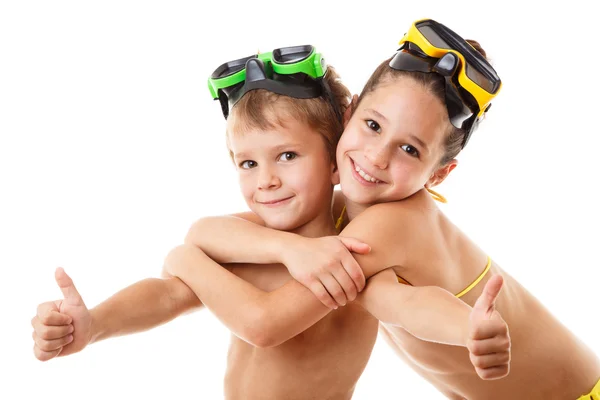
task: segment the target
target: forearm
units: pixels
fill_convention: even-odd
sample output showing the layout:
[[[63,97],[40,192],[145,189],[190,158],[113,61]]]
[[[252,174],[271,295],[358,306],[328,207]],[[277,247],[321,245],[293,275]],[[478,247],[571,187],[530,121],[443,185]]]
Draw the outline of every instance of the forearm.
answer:
[[[297,235],[267,228],[257,223],[235,216],[205,217],[195,222],[189,230],[184,243],[197,246],[212,259],[219,263],[245,263],[262,264],[281,263],[281,249],[287,247],[289,242],[294,240]]]
[[[178,278],[172,277],[168,279],[149,278],[136,283],[120,291],[94,308],[90,310],[92,317],[92,334],[91,343],[112,337],[141,332],[163,324],[188,311],[201,305],[199,300],[190,289]]]
[[[215,262],[195,246],[185,245],[172,250],[166,261],[166,268],[172,271],[186,283],[209,309],[237,336],[258,347],[268,347],[277,345],[293,337],[311,326],[325,316],[329,311],[310,291],[296,281],[292,280],[273,292],[266,292],[241,279]]]
[[[384,271],[369,282],[366,289],[359,297],[361,304],[373,315],[382,322],[386,324],[402,327],[414,336],[422,340],[451,345],[466,346],[467,340],[471,307],[458,299],[449,292],[439,287],[430,286],[422,287],[415,287],[398,284],[395,280],[395,275],[388,271]],[[381,274],[388,274],[383,280]]]

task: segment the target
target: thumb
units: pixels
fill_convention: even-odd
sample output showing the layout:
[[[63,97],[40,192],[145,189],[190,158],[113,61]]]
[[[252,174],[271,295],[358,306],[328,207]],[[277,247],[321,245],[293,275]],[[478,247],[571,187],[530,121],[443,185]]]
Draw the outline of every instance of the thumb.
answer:
[[[367,254],[370,252],[371,248],[369,245],[357,239],[348,237],[344,237],[338,236],[339,239],[345,246],[349,251],[360,254]]]
[[[495,308],[495,302],[503,285],[503,279],[501,275],[495,275],[489,279],[484,288],[482,293],[473,306],[473,310],[471,315],[471,319],[478,318],[490,318]]]
[[[63,268],[58,267],[55,272],[55,277],[56,281],[62,292],[64,297],[64,304],[75,306],[79,306],[84,305],[83,299],[75,287],[72,280],[66,273]]]

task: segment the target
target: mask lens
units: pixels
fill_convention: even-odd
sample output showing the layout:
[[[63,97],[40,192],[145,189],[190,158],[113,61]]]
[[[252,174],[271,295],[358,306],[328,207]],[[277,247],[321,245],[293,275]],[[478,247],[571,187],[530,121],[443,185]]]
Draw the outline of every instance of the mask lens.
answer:
[[[305,46],[296,46],[281,48],[277,49],[272,52],[273,61],[278,64],[292,64],[297,63],[306,59],[312,54],[314,50],[313,46],[307,45]]]
[[[248,57],[242,58],[232,61],[225,63],[220,66],[212,73],[211,78],[216,79],[224,78],[232,75],[244,69],[247,61],[250,59],[258,57],[255,55],[253,55]]]

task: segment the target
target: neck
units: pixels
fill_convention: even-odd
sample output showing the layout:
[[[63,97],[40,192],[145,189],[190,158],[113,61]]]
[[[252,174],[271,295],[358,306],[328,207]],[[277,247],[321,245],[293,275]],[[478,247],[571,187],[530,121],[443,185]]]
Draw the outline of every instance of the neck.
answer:
[[[360,204],[352,202],[352,201],[347,198],[345,198],[345,202],[347,217],[348,221],[350,221],[369,207],[369,205]]]
[[[289,231],[289,232],[297,234],[302,236],[314,238],[319,237],[325,236],[336,235],[335,225],[333,219],[330,209],[326,209],[315,218],[305,224],[294,229]]]

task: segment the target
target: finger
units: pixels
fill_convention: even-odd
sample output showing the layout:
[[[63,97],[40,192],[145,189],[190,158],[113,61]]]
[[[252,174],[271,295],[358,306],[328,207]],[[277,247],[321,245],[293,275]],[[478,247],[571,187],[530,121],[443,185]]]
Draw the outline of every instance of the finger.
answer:
[[[46,303],[42,303],[37,306],[36,314],[39,318],[53,311],[59,312],[59,308],[56,302],[44,302]]]
[[[42,310],[38,310],[37,318],[39,319],[42,324],[47,325],[58,326],[67,325],[72,322],[72,318],[68,315],[59,312],[54,310],[46,309],[46,311]]]
[[[510,361],[510,354],[507,350],[506,352],[495,353],[478,356],[471,354],[470,357],[472,363],[476,368],[483,369],[508,365]]]
[[[366,281],[364,274],[360,266],[353,256],[348,254],[342,258],[342,265],[347,274],[352,280],[358,291],[362,291],[365,287]]]
[[[42,350],[36,345],[34,345],[33,352],[34,350],[34,355],[38,360],[43,361],[47,361],[55,357],[61,352],[62,348],[54,351],[48,352]]]
[[[347,303],[346,295],[342,288],[336,279],[330,274],[325,274],[320,277],[323,285],[327,291],[335,301],[338,305],[343,306]]]
[[[489,279],[484,288],[482,293],[477,300],[473,307],[473,314],[479,317],[489,317],[494,310],[495,302],[502,287],[503,283],[503,278],[499,275],[495,275]]]
[[[480,369],[476,368],[476,371],[480,378],[484,380],[491,380],[500,379],[508,375],[510,371],[510,365],[502,365],[504,366],[493,367],[484,369]]]
[[[501,319],[487,319],[479,321],[475,326],[471,326],[470,333],[470,338],[475,340],[479,340],[490,339],[499,336],[508,336],[508,328],[505,322]]]
[[[60,349],[73,340],[73,335],[69,335],[62,337],[58,339],[48,340],[41,339],[34,330],[32,337],[36,345],[40,350],[48,352]]]
[[[370,252],[371,248],[369,245],[359,240],[354,238],[338,236],[339,239],[349,251],[354,252],[360,254],[367,254]]]
[[[344,291],[346,297],[348,301],[354,301],[358,293],[358,290],[354,282],[348,274],[346,269],[340,263],[338,267],[331,272],[334,278],[340,285]]]
[[[476,356],[478,356],[502,352],[510,351],[511,346],[511,342],[509,336],[500,336],[489,339],[481,340],[469,340],[467,343],[467,347],[470,353]]]
[[[72,280],[66,273],[63,268],[58,267],[55,272],[55,277],[56,281],[62,292],[66,303],[70,305],[77,306],[84,305],[83,299],[75,287]]]
[[[338,305],[337,304],[327,291],[323,285],[320,281],[316,281],[309,286],[308,286],[311,291],[317,298],[320,301],[327,307],[331,309],[337,309]]]
[[[38,336],[42,339],[47,340],[51,340],[61,338],[73,332],[74,328],[72,324],[60,326],[50,326],[42,324],[39,319],[35,319],[32,323],[34,330]]]

